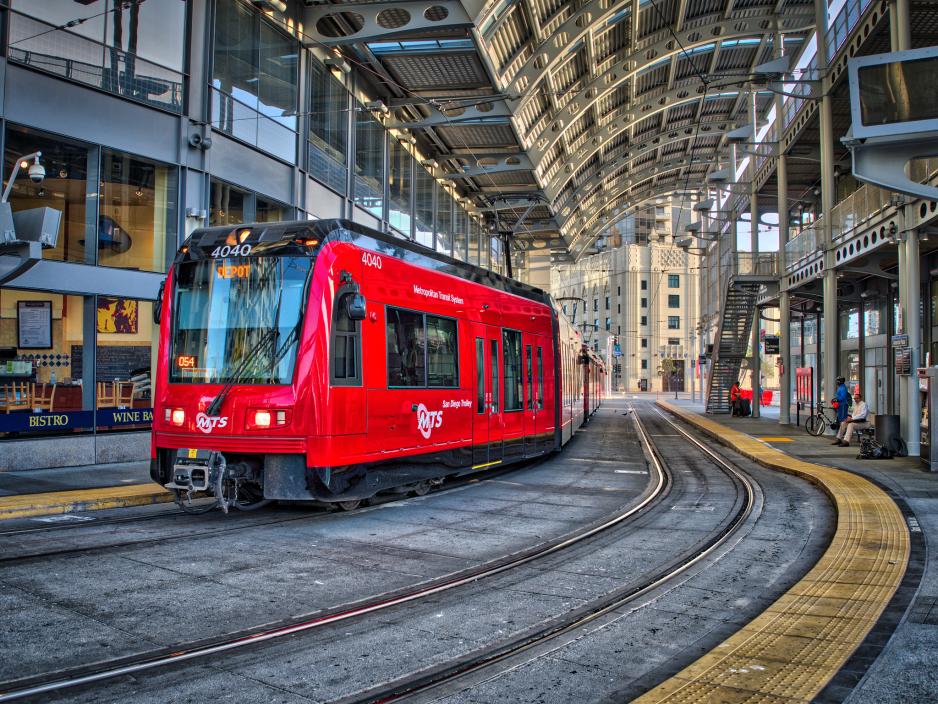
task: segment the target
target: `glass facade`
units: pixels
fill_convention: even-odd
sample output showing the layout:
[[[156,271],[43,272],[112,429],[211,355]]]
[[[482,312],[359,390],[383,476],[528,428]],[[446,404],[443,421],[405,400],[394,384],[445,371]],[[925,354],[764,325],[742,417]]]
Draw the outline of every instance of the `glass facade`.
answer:
[[[320,61],[312,57],[309,78],[309,101],[308,170],[311,175],[341,195],[345,195],[347,176],[346,154],[349,128],[348,111],[350,98],[345,88]]]
[[[414,240],[419,243],[430,248],[434,248],[434,217],[435,213],[434,198],[434,192],[437,184],[434,178],[420,165],[416,165],[414,185],[415,197]]]
[[[438,183],[435,185],[436,197],[436,222],[435,226],[436,238],[435,244],[437,251],[452,256],[454,231],[453,214],[456,206],[449,192]]]
[[[412,156],[397,139],[392,138],[388,141],[390,145],[388,179],[389,189],[388,220],[389,226],[406,238],[411,238],[411,196],[413,185],[413,169],[414,161]]]
[[[354,203],[380,220],[383,216],[384,204],[385,164],[384,166],[386,134],[382,126],[360,106],[356,115],[355,130],[355,166]]]
[[[242,223],[246,221],[245,212],[246,201],[249,197],[249,193],[221,181],[213,179],[211,183],[211,196],[209,214],[209,224],[213,226],[218,225],[225,225]]]
[[[214,30],[212,88],[212,124],[214,128],[291,163],[295,160],[296,148],[299,42],[240,0],[217,0]]]
[[[178,113],[182,112],[183,102],[186,26],[186,4],[175,0],[148,0],[144,2],[126,3],[107,0],[13,0],[10,21],[8,57],[12,61],[133,100]],[[83,22],[65,27],[78,18],[85,18]]]

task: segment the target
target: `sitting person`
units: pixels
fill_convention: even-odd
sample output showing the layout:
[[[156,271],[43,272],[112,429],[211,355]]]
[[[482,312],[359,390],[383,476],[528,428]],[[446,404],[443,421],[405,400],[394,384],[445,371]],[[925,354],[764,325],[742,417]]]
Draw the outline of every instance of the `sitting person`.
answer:
[[[868,405],[862,399],[862,395],[858,392],[854,394],[854,404],[853,413],[847,416],[845,420],[841,424],[837,434],[837,439],[831,444],[848,447],[851,441],[858,430],[870,427],[868,419],[869,413]]]

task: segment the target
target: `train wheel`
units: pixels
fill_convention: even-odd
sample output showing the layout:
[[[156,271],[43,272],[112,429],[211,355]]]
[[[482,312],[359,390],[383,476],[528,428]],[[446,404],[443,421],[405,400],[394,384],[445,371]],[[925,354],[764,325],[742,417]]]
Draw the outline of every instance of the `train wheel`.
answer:
[[[352,511],[360,507],[363,501],[359,500],[350,500],[348,501],[344,501],[336,502],[339,508],[344,511]]]
[[[415,484],[410,487],[410,493],[414,496],[425,496],[430,492],[431,486],[428,481],[422,481]]]

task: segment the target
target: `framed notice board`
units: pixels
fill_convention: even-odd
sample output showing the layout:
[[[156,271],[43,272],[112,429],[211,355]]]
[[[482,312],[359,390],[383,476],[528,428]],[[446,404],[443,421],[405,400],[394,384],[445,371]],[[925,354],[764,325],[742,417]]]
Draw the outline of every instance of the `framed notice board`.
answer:
[[[48,349],[52,347],[52,301],[18,301],[17,306],[17,314],[18,348],[39,349]]]

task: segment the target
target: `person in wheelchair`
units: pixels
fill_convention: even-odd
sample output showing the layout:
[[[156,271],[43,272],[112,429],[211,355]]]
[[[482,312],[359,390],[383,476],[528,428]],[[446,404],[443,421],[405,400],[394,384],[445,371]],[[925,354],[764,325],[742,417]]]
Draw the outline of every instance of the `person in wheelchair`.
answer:
[[[862,399],[862,395],[858,392],[854,394],[854,405],[852,414],[848,415],[845,420],[841,423],[837,435],[837,439],[831,444],[846,447],[848,447],[853,438],[859,430],[870,427],[868,419],[869,413],[868,405]]]

